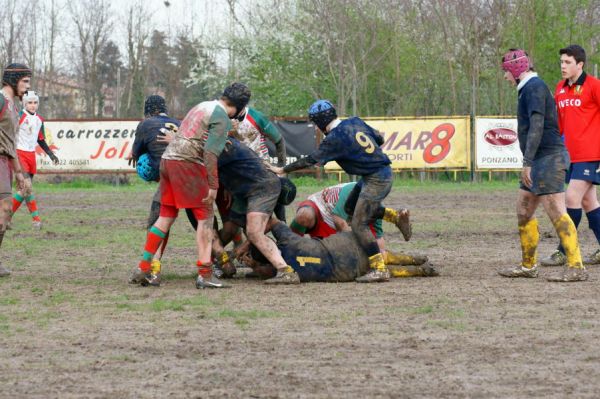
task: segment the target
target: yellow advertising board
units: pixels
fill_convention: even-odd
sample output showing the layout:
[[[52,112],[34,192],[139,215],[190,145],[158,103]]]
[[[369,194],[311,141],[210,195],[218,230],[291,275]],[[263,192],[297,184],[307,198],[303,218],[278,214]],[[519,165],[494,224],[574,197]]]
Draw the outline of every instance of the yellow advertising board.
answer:
[[[433,118],[415,119],[417,118],[403,119],[396,118],[390,119],[381,118],[373,119],[365,118],[366,122],[381,133],[384,137],[385,141],[381,147],[391,160],[393,169],[431,169],[435,168],[454,169],[470,169],[470,125],[468,116],[461,117]],[[328,170],[340,170],[339,165],[335,162],[330,162],[324,167]]]

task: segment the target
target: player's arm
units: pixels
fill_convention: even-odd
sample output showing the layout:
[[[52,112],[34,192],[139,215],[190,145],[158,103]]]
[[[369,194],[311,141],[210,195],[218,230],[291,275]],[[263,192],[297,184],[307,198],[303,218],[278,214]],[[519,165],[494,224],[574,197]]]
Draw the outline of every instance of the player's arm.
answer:
[[[54,164],[58,164],[59,160],[57,156],[54,153],[49,147],[45,139],[45,127],[43,121],[40,130],[38,134],[38,138],[37,142],[38,144],[50,158]]]
[[[544,129],[545,107],[545,96],[547,95],[547,91],[545,87],[541,86],[534,91],[527,92],[528,111],[530,123],[527,138],[526,147],[523,156],[523,167],[530,167],[536,155],[543,136]]]
[[[277,157],[278,161],[277,166],[282,167],[286,164],[286,152],[285,141],[283,137],[275,125],[263,114],[251,108],[250,107],[249,113],[252,117],[256,121],[261,132],[263,134],[275,145],[276,149]]]
[[[217,192],[219,186],[217,157],[222,153],[225,146],[228,132],[231,128],[231,123],[226,113],[221,108],[216,108],[209,122],[208,136],[204,145],[204,163],[207,170],[207,177],[209,189],[209,193],[205,201],[213,203],[216,198]]]
[[[337,215],[333,214],[332,217],[336,230],[336,231],[340,232],[347,231],[351,231],[351,227],[348,224],[346,220]]]
[[[136,128],[134,141],[132,147],[131,155],[128,161],[128,165],[133,166],[135,169],[137,161],[142,154],[146,152],[144,139],[143,126],[143,121],[138,124]]]
[[[318,164],[323,165],[330,161],[335,160],[337,156],[345,150],[337,141],[329,137],[322,142],[317,150],[308,156],[300,159],[282,168],[283,173],[290,173],[294,171],[311,167]]]

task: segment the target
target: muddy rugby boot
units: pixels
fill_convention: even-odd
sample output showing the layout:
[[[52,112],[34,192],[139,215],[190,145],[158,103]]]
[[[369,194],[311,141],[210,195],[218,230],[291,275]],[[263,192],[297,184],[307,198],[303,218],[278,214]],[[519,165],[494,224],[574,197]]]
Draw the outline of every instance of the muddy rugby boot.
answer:
[[[595,265],[600,264],[600,248],[593,253],[591,255],[587,256],[583,259],[583,264],[586,265]]]
[[[288,266],[282,270],[278,270],[276,275],[269,279],[265,280],[265,284],[273,285],[280,284],[284,285],[289,284],[299,284],[300,280],[299,275],[294,271],[292,267]]]
[[[142,286],[152,286],[159,287],[161,281],[160,274],[157,275],[152,273],[146,273],[141,270],[137,267],[132,271],[128,281],[131,284],[139,284]]]
[[[538,278],[538,270],[537,265],[531,268],[526,268],[520,265],[514,267],[505,269],[498,271],[499,274],[504,277],[515,278]]]
[[[11,271],[3,266],[4,265],[0,264],[0,277],[5,277],[10,275],[11,273]]]
[[[42,221],[33,221],[32,224],[33,229],[39,231],[42,229]]]
[[[585,268],[577,268],[565,266],[562,271],[555,274],[547,278],[547,281],[554,282],[570,282],[585,281],[588,279],[589,275]]]
[[[562,266],[566,264],[567,259],[565,254],[558,250],[555,250],[551,255],[547,257],[542,259],[540,263],[543,266]]]
[[[386,282],[390,280],[390,273],[387,269],[383,270],[371,269],[368,273],[355,279],[356,282],[361,283]]]
[[[221,281],[213,274],[205,277],[198,275],[196,279],[195,285],[197,289],[214,288],[229,288],[230,286],[226,284]]]
[[[223,252],[218,258],[213,270],[217,278],[223,278],[227,279],[232,278],[238,272],[232,261],[230,256],[227,252]]]

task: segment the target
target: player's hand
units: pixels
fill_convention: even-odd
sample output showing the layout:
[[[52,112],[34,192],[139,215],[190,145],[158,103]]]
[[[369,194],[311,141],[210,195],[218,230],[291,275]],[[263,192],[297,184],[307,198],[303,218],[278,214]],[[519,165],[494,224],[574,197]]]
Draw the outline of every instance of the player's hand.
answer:
[[[174,138],[174,133],[170,130],[165,128],[161,128],[159,133],[156,138],[157,142],[162,143],[169,144]]]
[[[52,154],[49,156],[50,158],[54,164],[54,165],[58,165],[59,161],[58,157],[56,155]]]
[[[213,189],[209,189],[207,196],[202,201],[210,206],[214,203],[217,195],[217,190]]]
[[[126,158],[128,162],[128,165],[134,168],[136,168],[137,164],[137,160],[132,156],[134,155],[131,155],[127,158]]]
[[[521,175],[521,180],[524,185],[528,188],[532,188],[531,171],[531,166],[527,166],[522,168]]]
[[[18,172],[15,174],[16,184],[17,182],[17,187],[24,197],[28,197],[31,194],[32,186],[31,180],[27,177],[26,178],[22,172]]]
[[[269,164],[268,164],[271,171],[279,176],[285,177],[284,176],[286,175],[284,171],[283,167],[276,166]]]

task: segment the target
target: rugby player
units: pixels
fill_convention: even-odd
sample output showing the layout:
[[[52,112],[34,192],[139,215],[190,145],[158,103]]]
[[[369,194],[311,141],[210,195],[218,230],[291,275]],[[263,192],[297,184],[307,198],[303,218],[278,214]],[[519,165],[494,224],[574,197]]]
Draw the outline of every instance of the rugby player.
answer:
[[[56,166],[60,161],[46,143],[44,120],[37,112],[39,105],[39,96],[33,91],[27,91],[23,97],[23,103],[24,107],[19,116],[19,131],[17,139],[17,152],[24,174],[33,182],[33,176],[37,173],[36,154],[35,150],[37,145],[41,147]],[[13,196],[13,200],[12,214],[16,212],[24,200],[31,216],[33,228],[39,230],[42,228],[42,223],[39,213],[36,200],[32,191],[28,196],[24,196],[21,191],[17,191]]]
[[[526,52],[520,49],[511,49],[502,57],[502,68],[505,72],[505,79],[518,89],[518,136],[521,150],[523,154],[523,165],[517,205],[517,215],[522,254],[522,261],[520,265],[498,271],[502,277],[517,277],[534,278],[538,276],[537,255],[537,248],[539,240],[538,221],[535,217],[535,211],[540,203],[551,220],[567,256],[567,265],[561,273],[548,278],[549,281],[563,282],[587,280],[588,274],[582,262],[577,237],[577,230],[572,220],[566,212],[564,186],[565,177],[569,162],[568,154],[559,134],[555,104],[549,89],[533,70],[533,66]]]
[[[337,161],[344,171],[349,174],[361,176],[362,184],[356,186],[350,196],[357,199],[349,201],[355,207],[347,211],[352,217],[351,228],[369,258],[370,271],[357,279],[357,282],[379,282],[388,281],[390,276],[375,238],[371,232],[369,225],[376,220],[381,218],[399,226],[405,240],[410,240],[411,230],[408,211],[398,212],[392,209],[383,207],[381,203],[391,191],[392,181],[391,162],[379,146],[384,142],[382,136],[358,117],[353,117],[343,121],[338,118],[334,106],[328,100],[319,100],[312,104],[309,110],[309,118],[326,135],[317,150],[310,155],[284,167],[272,167],[276,173],[283,174],[319,164],[323,165],[330,161]]]
[[[211,259],[213,213],[212,209],[219,185],[217,159],[224,149],[228,131],[232,128],[230,119],[236,117],[242,111],[249,101],[251,94],[247,86],[240,83],[234,83],[226,88],[219,100],[202,102],[190,110],[183,121],[180,128],[163,154],[160,169],[160,216],[148,233],[142,259],[139,264],[137,274],[130,279],[140,280],[142,285],[156,285],[156,276],[151,274],[151,260],[177,217],[179,209],[190,208],[198,222],[196,237],[198,252],[196,288],[222,288],[227,286],[213,275],[213,265]]]
[[[566,205],[568,213],[577,228],[585,210],[589,226],[600,244],[600,204],[597,197],[596,187],[600,182],[600,80],[588,74],[584,71],[586,56],[585,50],[579,45],[571,45],[559,50],[562,78],[555,89],[555,100],[558,111],[558,118],[559,130],[562,134],[569,154],[571,163],[567,175]],[[565,265],[566,259],[564,248],[560,245],[557,250],[548,257],[542,260],[541,264],[545,266],[556,266]],[[600,249],[596,249],[593,253],[583,259],[583,264],[600,264]]]
[[[20,98],[29,90],[32,71],[27,65],[12,63],[4,69],[2,77],[2,86],[0,98],[0,247],[6,230],[11,220],[12,214],[12,178],[14,174],[18,190],[25,196],[29,196],[31,189],[31,181],[24,174],[16,152],[17,135],[19,127],[18,118],[19,110],[15,103],[15,98]],[[10,271],[0,263],[0,277],[10,276]]]
[[[301,282],[346,282],[353,281],[369,272],[370,268],[370,260],[355,235],[350,232],[342,232],[331,235],[321,240],[297,235],[286,225],[272,217],[268,226],[276,240],[283,259],[298,273]],[[274,270],[260,253],[252,249],[239,257],[241,261],[262,277],[267,277],[273,274]],[[397,266],[393,275],[398,277],[419,276],[437,276],[438,272],[428,261],[416,266]],[[271,280],[266,280],[265,284],[270,284]]]
[[[168,144],[163,138],[168,134],[176,133],[180,125],[180,121],[176,119],[169,117],[165,99],[161,96],[157,95],[150,95],[145,99],[144,106],[144,113],[145,119],[138,124],[132,149],[131,157],[129,160],[129,164],[135,167],[140,157],[144,154],[148,154],[150,162],[148,167],[157,172],[160,168],[161,158]],[[155,254],[151,262],[151,273],[155,276],[154,285],[160,284],[161,258],[168,241],[169,235],[167,231],[160,247]],[[160,190],[158,187],[152,199],[147,225],[149,230],[159,218],[160,208]],[[134,280],[129,283],[140,283]],[[132,277],[136,275],[138,273],[133,273]]]

